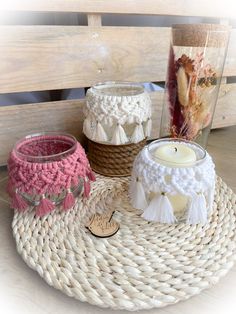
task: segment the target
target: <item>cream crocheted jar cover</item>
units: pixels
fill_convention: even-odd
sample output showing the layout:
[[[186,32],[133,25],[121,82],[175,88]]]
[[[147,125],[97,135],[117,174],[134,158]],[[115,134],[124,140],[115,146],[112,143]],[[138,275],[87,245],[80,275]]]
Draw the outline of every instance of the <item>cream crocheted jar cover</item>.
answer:
[[[193,166],[187,167],[169,167],[159,163],[157,160],[154,160],[149,150],[148,146],[145,146],[143,150],[139,153],[134,162],[130,190],[131,201],[136,196],[131,194],[137,181],[139,181],[143,188],[148,200],[150,193],[157,193],[169,195],[180,195],[187,196],[189,199],[188,207],[191,207],[191,201],[195,196],[200,194],[203,195],[206,201],[207,210],[210,211],[212,207],[214,195],[215,183],[215,166],[210,155],[206,151],[204,158],[196,162]],[[191,143],[184,143],[189,147],[194,150],[198,160],[201,156],[202,147]],[[162,145],[161,141],[155,144],[155,149]],[[185,215],[189,210],[187,207]],[[178,139],[174,142],[178,143]]]
[[[87,91],[86,98],[86,103],[84,107],[85,121],[83,130],[85,135],[91,140],[99,142],[105,142],[113,144],[123,144],[127,142],[137,142],[142,140],[146,137],[150,136],[151,128],[150,121],[151,123],[151,101],[149,95],[141,85],[135,85],[131,83],[116,83],[109,82],[92,87]],[[117,143],[112,140],[113,134],[117,125],[124,130],[126,138],[119,143]],[[136,126],[140,126],[139,132],[138,136],[132,138],[132,134]],[[100,138],[98,134],[100,132],[96,129],[98,122],[100,130],[102,127],[102,133]],[[105,131],[105,136],[103,135]]]
[[[131,208],[128,197],[128,191],[129,180],[125,178],[106,178],[98,175],[97,180],[92,189],[91,198],[77,204],[74,208],[67,212],[57,210],[42,218],[36,217],[34,211],[22,213],[15,212],[12,224],[17,250],[29,267],[33,268],[48,284],[70,296],[84,302],[88,302],[101,307],[109,307],[113,309],[139,310],[165,306],[188,298],[217,283],[220,278],[225,275],[232,266],[235,260],[236,246],[236,196],[219,177],[217,180],[214,206],[208,222],[205,226],[197,225],[174,224],[170,225],[148,222],[141,218],[142,211]],[[94,237],[84,225],[94,211],[101,211],[115,209],[114,219],[120,223],[120,229],[117,234],[112,237],[104,239]]]

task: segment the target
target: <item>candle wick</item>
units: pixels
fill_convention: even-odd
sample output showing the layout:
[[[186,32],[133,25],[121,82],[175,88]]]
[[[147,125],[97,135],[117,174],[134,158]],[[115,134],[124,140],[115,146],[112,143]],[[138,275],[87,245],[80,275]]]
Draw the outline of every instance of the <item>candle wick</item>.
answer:
[[[174,150],[175,148],[175,152],[177,152],[177,148],[175,146]]]

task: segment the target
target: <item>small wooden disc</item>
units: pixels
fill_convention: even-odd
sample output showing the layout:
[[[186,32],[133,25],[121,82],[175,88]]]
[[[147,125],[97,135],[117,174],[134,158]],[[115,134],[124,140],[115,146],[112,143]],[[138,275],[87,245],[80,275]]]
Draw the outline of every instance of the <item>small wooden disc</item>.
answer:
[[[113,236],[118,231],[120,227],[119,223],[112,219],[112,217],[114,213],[114,211],[108,211],[103,214],[99,214],[97,213],[93,215],[87,227],[89,230],[94,236],[104,238]]]

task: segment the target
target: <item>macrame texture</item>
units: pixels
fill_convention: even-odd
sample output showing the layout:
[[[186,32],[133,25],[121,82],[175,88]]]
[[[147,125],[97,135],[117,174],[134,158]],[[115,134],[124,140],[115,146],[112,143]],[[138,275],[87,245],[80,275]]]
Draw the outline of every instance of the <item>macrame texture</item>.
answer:
[[[130,190],[130,197],[132,205],[136,208],[140,208],[137,204],[143,204],[149,198],[149,203],[146,208],[142,208],[144,211],[143,216],[144,218],[163,223],[170,223],[174,222],[176,218],[170,208],[171,204],[167,200],[168,195],[181,195],[187,197],[188,203],[185,210],[186,217],[186,222],[192,224],[203,223],[207,223],[207,215],[212,208],[215,184],[215,175],[214,164],[209,154],[207,152],[204,158],[191,167],[174,168],[163,165],[152,159],[152,157],[146,146],[139,154],[136,158],[133,166]],[[144,199],[140,199],[142,194],[133,192],[137,190],[136,184],[143,185],[137,189],[145,192]],[[200,156],[200,149],[189,143],[188,145],[194,149],[197,156]],[[165,198],[158,196],[159,195],[165,195]],[[167,216],[165,209],[169,213]]]
[[[9,156],[8,169],[9,176],[8,189],[12,198],[12,207],[21,211],[25,210],[32,204],[27,204],[25,196],[29,199],[37,199],[36,215],[42,216],[52,211],[55,207],[55,203],[52,199],[54,196],[63,195],[61,200],[64,211],[69,209],[76,203],[72,194],[72,190],[77,187],[81,181],[85,181],[86,190],[84,194],[87,198],[90,190],[90,181],[94,181],[95,177],[92,172],[84,150],[77,141],[73,141],[70,137],[58,135],[52,136],[44,135],[24,139],[18,143]],[[41,161],[48,156],[54,156],[55,160],[49,162]],[[71,150],[72,147],[74,149],[62,158],[57,157],[61,153]],[[29,161],[30,155],[32,159],[38,159],[33,161]],[[40,162],[40,155],[42,159]]]
[[[140,85],[138,88],[137,86],[121,84],[115,84],[115,87],[112,83],[104,85],[94,88],[90,88],[87,92],[86,99],[86,103],[84,107],[84,113],[86,118],[84,122],[83,131],[86,136],[90,139],[97,142],[103,142],[118,145],[124,144],[125,142],[136,143],[142,141],[145,137],[149,137],[151,132],[151,101],[149,96]],[[129,93],[125,95],[123,88],[129,88]],[[121,131],[125,133],[125,134],[121,136]],[[133,87],[133,94],[130,92]],[[117,125],[119,126],[119,130],[117,129]],[[99,124],[99,131],[97,127]]]

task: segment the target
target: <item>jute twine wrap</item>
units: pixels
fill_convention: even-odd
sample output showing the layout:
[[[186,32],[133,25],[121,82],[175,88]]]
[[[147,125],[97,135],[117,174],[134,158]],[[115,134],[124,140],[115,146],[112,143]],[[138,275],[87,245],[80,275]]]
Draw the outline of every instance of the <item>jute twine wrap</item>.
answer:
[[[230,27],[226,25],[212,24],[173,24],[172,27],[172,33],[173,45],[178,46],[206,47],[223,47],[227,46],[230,31]]]
[[[130,176],[132,169],[134,160],[138,153],[142,150],[146,143],[146,139],[136,144],[132,143],[123,145],[109,145],[93,142],[95,141],[88,140],[88,158],[92,169],[96,172],[100,174],[113,177],[117,176],[121,177],[122,176]]]
[[[141,212],[133,209],[129,204],[127,195],[128,179],[124,178],[111,179],[98,176],[90,198],[83,203],[81,202],[68,212],[55,211],[43,218],[36,218],[33,211],[25,213],[15,213],[12,225],[18,251],[28,265],[39,273],[48,284],[81,301],[85,301],[101,307],[109,307],[115,309],[138,310],[165,306],[188,298],[217,283],[220,277],[224,276],[233,265],[236,254],[236,230],[235,226],[236,196],[219,177],[217,181],[214,208],[208,224],[204,226],[198,225],[192,226],[183,224],[171,225],[163,225],[155,223],[149,223],[140,217]],[[114,216],[115,220],[119,221],[121,228],[115,236],[105,239],[96,238],[83,226],[93,212],[112,208],[117,211]]]

